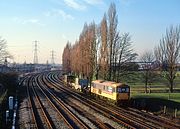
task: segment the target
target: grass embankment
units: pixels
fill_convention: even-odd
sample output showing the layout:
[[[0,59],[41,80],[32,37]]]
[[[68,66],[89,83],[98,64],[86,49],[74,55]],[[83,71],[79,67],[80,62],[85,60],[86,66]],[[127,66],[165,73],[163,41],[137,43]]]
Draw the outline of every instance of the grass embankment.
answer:
[[[3,101],[7,94],[7,90],[2,94],[0,94],[0,106],[2,102]]]
[[[3,86],[2,90],[0,92],[1,92],[0,95],[3,95],[1,96],[0,111],[0,129],[6,129],[10,127],[7,127],[5,120],[6,109],[7,111],[8,109],[8,97],[11,96],[15,96],[16,94],[16,89],[18,85],[18,77],[17,73],[12,72],[10,73],[0,73],[0,82]],[[11,125],[9,124],[8,124],[9,126]]]
[[[178,102],[180,103],[180,84],[176,85],[174,88],[174,93],[169,93],[169,89],[168,86],[161,84],[151,84],[147,89],[148,93],[146,95],[144,85],[141,83],[137,84],[130,85],[131,87],[131,97],[134,98],[153,98],[169,100],[173,101]]]
[[[154,98],[161,99],[177,102],[180,103],[180,93],[152,93],[148,94],[142,93],[132,93],[131,96],[133,98],[152,98],[156,99]]]
[[[177,117],[180,118],[180,86],[179,84],[175,86],[174,91],[174,93],[169,93],[169,90],[167,86],[162,84],[151,84],[149,89],[148,90],[149,93],[145,93],[145,89],[142,83],[141,84],[139,83],[140,84],[135,84],[131,85],[131,97],[133,102],[132,105],[137,108],[140,109],[142,109],[153,112],[156,114],[161,114],[166,113],[166,115],[173,117],[175,116],[175,111]]]

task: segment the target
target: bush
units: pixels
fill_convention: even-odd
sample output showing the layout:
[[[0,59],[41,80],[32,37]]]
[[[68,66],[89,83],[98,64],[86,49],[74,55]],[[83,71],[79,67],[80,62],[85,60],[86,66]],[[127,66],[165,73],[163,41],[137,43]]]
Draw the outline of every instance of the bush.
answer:
[[[16,91],[16,88],[18,84],[18,75],[16,73],[12,72],[13,73],[4,73],[6,74],[1,73],[0,76],[0,82],[4,87],[4,88],[8,90],[8,96],[13,95],[15,95]]]

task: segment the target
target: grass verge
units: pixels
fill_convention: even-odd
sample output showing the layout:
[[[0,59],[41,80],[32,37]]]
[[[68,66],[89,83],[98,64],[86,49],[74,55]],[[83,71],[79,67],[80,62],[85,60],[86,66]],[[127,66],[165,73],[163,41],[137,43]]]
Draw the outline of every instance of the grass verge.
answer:
[[[155,114],[160,115],[164,115],[168,117],[175,117],[179,119],[180,117],[180,93],[153,93],[149,94],[141,93],[131,93],[131,102],[133,107],[143,110],[149,111],[154,113]]]
[[[152,98],[163,99],[172,101],[180,103],[180,93],[152,93],[148,94],[142,93],[132,93],[131,96],[133,98]]]

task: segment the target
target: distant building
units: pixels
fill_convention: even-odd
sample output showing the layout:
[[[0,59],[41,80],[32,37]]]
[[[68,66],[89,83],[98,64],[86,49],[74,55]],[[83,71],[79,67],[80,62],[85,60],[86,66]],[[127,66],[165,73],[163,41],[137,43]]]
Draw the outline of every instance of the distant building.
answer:
[[[23,63],[25,64],[20,64],[12,63],[14,64],[3,65],[5,64],[0,64],[0,73],[16,72],[21,73],[26,73],[39,72],[48,71],[57,70],[61,70],[62,68],[62,66],[58,64],[52,66],[51,64],[29,64]]]
[[[53,70],[52,67],[50,64],[29,64],[23,63],[25,64],[15,64],[11,65],[12,69],[17,72],[21,73],[25,73],[40,72],[47,71],[56,70],[60,70],[61,69],[60,65],[57,65],[53,66]]]

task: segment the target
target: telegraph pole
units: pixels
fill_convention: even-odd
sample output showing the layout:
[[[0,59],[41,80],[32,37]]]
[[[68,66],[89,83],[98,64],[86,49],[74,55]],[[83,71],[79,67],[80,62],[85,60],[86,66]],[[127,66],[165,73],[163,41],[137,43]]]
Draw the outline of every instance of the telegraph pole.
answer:
[[[34,64],[38,64],[38,57],[37,50],[38,52],[37,42],[39,41],[33,41],[35,42],[34,51]]]

